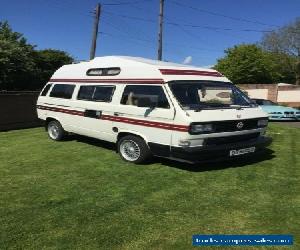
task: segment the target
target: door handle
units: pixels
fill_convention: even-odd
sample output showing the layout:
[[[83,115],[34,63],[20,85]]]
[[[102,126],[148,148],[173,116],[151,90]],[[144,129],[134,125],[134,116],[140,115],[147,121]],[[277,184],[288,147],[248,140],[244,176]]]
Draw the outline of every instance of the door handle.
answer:
[[[114,116],[120,116],[121,114],[122,113],[116,112],[114,112]]]
[[[102,111],[92,110],[85,110],[84,112],[84,116],[90,118],[100,118],[102,114]]]

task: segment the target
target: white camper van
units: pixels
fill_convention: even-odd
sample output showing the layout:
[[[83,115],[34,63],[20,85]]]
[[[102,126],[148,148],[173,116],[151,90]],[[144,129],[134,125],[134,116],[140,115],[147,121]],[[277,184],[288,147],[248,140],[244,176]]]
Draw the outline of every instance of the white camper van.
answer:
[[[254,103],[225,77],[215,70],[199,68],[190,66],[133,57],[115,56],[97,57],[90,61],[64,66],[57,70],[41,92],[37,102],[37,112],[40,119],[44,120],[49,137],[54,140],[60,140],[69,133],[74,133],[116,143],[118,151],[123,160],[135,163],[141,163],[152,155],[193,162],[222,158],[250,155],[269,145],[272,140],[264,135],[268,122],[268,115]]]

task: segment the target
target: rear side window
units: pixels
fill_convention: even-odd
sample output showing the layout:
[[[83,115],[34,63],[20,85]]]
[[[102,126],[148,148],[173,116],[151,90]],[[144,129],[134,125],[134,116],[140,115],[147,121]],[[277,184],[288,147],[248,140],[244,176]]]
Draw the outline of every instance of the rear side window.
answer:
[[[129,85],[127,86],[126,86],[121,100],[121,104],[137,106],[144,107],[151,106],[149,107],[168,108],[170,107],[167,99],[163,90],[161,86],[145,86]]]
[[[46,96],[49,90],[52,85],[53,84],[47,84],[42,91],[40,95],[42,96]]]
[[[112,96],[114,92],[115,87],[113,86],[81,86],[79,92],[77,99],[82,100],[94,101],[105,102],[110,102],[112,98]]]
[[[75,85],[65,84],[55,84],[50,94],[50,97],[53,97],[67,99],[71,99],[72,97],[73,92],[75,87]]]

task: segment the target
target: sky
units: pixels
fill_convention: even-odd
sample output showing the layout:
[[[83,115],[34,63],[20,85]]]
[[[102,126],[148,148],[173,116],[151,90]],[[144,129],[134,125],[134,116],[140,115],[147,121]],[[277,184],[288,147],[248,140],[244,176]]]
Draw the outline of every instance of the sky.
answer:
[[[77,60],[88,60],[92,37],[93,17],[93,11],[97,3],[101,4],[101,12],[97,45],[96,56],[113,55],[139,56],[153,59],[157,59],[157,43],[159,0],[107,0],[101,1],[91,0],[0,0],[0,21],[7,20],[15,32],[23,33],[29,43],[36,45],[38,49],[52,48],[66,51]],[[203,0],[199,1],[193,0],[165,0],[163,39],[163,60],[200,66],[209,67],[215,64],[219,58],[224,57],[224,50],[235,45],[243,43],[258,43],[265,32],[276,29],[293,21],[300,16],[300,0]]]

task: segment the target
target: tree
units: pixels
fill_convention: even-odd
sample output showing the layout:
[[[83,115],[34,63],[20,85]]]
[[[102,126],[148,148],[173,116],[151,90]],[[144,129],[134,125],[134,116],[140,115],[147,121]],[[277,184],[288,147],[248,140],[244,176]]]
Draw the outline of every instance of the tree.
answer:
[[[274,79],[278,79],[281,77],[280,73],[273,69],[276,67],[270,53],[265,52],[260,48],[253,44],[242,44],[226,50],[225,53],[225,57],[218,60],[217,64],[214,68],[222,73],[229,78],[232,82],[237,84],[246,83],[273,83]]]
[[[31,80],[34,74],[35,64],[33,59],[34,47],[31,45],[27,44],[27,42],[23,35],[17,32],[13,32],[9,26],[7,22],[0,22],[0,89],[20,89],[25,88],[26,83]]]
[[[47,49],[43,50],[35,51],[35,56],[34,61],[35,59],[36,66],[38,69],[38,74],[35,80],[35,88],[40,89],[49,79],[54,72],[63,65],[72,63],[74,60],[70,55],[63,51],[51,49]]]
[[[64,51],[50,49],[42,50],[35,50],[35,46],[28,44],[23,35],[12,30],[7,22],[0,22],[0,90],[39,90],[43,87],[55,70],[65,64],[69,64],[73,62],[73,58]]]
[[[296,84],[300,85],[300,18],[297,18],[294,22],[281,28],[276,31],[264,34],[261,44],[264,49],[271,52],[280,55],[281,57],[288,56],[294,59],[292,64],[286,64],[286,66],[291,68],[294,72],[296,80]]]

